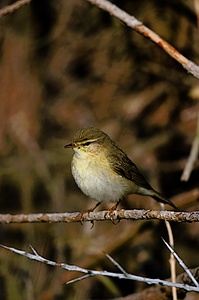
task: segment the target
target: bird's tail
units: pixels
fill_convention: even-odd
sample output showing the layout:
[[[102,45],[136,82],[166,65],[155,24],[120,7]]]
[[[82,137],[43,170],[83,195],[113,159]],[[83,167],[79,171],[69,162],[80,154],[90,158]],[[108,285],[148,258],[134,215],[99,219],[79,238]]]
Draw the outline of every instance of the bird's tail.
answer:
[[[152,198],[159,202],[161,202],[165,204],[168,204],[174,208],[177,209],[177,208],[170,200],[166,198],[158,192],[154,190],[153,191],[153,192],[151,196]]]

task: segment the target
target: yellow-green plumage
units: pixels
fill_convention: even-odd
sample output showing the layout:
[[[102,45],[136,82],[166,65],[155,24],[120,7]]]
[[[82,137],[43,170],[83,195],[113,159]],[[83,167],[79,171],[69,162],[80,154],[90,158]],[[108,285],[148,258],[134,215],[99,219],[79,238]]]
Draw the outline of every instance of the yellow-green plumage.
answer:
[[[109,136],[100,130],[94,127],[88,127],[80,130],[76,133],[71,144],[64,146],[68,148],[73,148],[74,152],[72,163],[72,173],[77,184],[84,194],[100,202],[117,202],[127,195],[132,194],[137,194],[150,196],[156,200],[156,201],[171,205],[172,207],[176,208],[172,202],[153,189],[136,166],[128,157],[109,137]]]

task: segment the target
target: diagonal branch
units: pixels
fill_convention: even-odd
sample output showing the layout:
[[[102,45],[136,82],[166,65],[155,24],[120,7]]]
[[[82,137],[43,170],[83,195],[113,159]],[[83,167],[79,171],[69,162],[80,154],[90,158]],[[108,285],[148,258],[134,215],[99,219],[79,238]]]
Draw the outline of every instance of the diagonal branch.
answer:
[[[199,284],[196,279],[195,279],[193,275],[183,261],[174,250],[166,241],[162,238],[163,241],[169,250],[174,256],[178,262],[179,264],[184,270],[187,274],[191,280],[195,285],[195,286],[199,288]]]
[[[176,49],[154,32],[145,26],[138,20],[134,17],[130,15],[110,2],[106,0],[86,0],[89,2],[107,12],[117,18],[128,26],[135,30],[139,33],[147,38],[163,49],[164,51],[178,62],[190,73],[194,76],[199,79],[199,66],[190,60],[189,60],[184,56],[176,50]]]
[[[20,0],[10,5],[5,6],[4,8],[0,9],[0,17],[1,17],[18,9],[22,6],[31,2],[31,0]]]

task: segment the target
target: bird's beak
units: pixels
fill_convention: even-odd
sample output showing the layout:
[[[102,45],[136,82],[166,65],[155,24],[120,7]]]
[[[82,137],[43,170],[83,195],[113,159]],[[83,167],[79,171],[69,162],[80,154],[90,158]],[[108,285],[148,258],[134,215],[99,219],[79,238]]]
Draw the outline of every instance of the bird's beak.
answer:
[[[64,148],[76,148],[76,146],[72,143],[65,145]]]

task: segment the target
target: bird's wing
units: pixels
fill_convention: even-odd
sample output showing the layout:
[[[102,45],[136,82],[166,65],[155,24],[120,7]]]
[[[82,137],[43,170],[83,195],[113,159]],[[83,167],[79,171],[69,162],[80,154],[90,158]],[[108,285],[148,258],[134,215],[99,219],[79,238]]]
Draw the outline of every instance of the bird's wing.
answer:
[[[121,150],[123,155],[110,155],[113,156],[109,158],[109,163],[110,163],[113,170],[119,175],[124,177],[129,180],[132,181],[139,186],[144,188],[147,189],[151,190],[152,188],[148,182],[146,180],[143,175],[139,170],[135,164],[127,157],[125,153]],[[112,163],[110,162],[114,161],[114,163]]]

